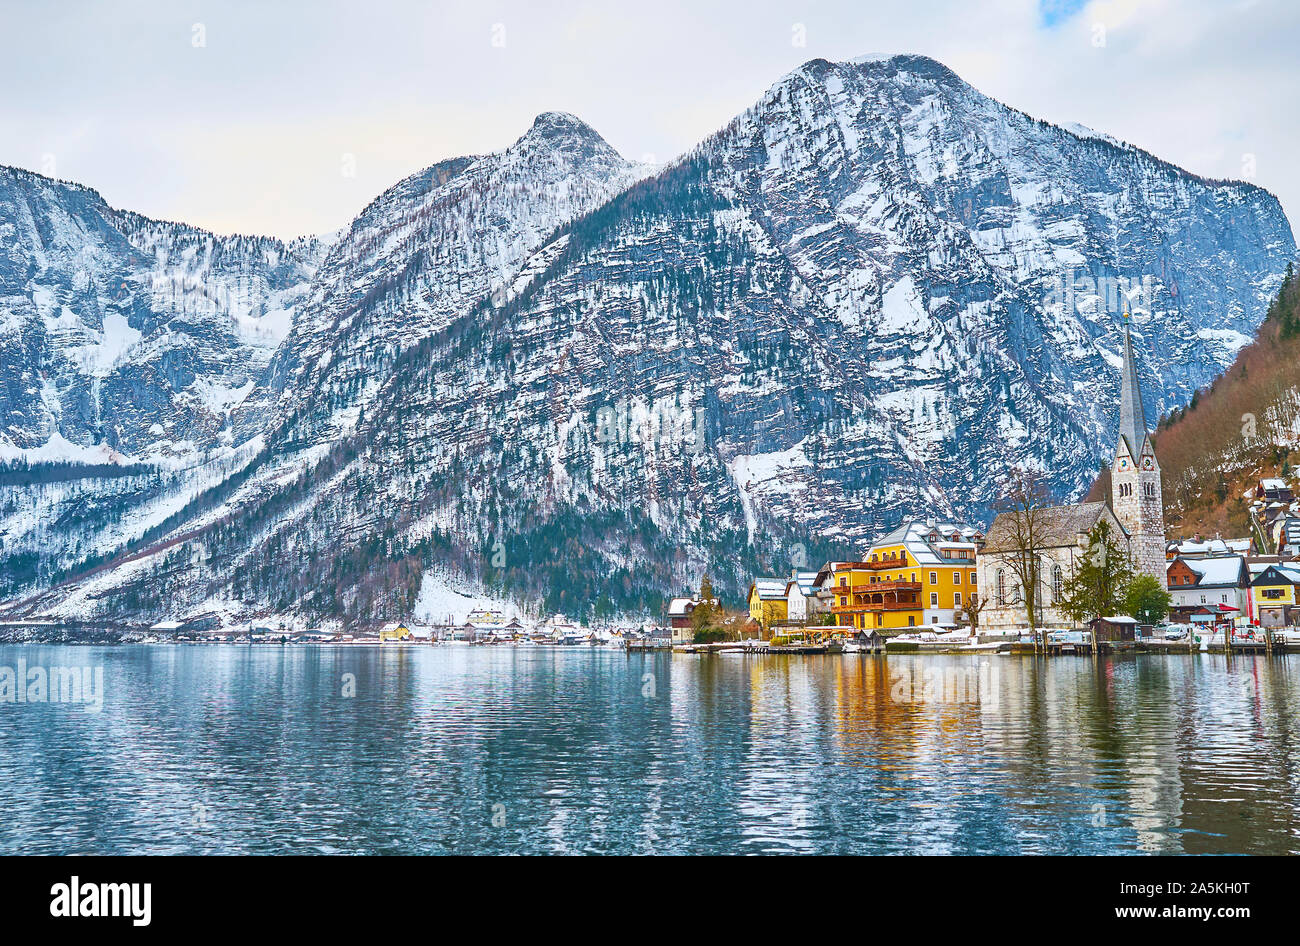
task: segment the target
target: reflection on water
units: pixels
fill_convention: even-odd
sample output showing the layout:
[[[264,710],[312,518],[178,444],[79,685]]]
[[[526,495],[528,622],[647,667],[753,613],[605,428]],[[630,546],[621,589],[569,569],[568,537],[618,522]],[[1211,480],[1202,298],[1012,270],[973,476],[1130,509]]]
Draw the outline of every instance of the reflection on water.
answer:
[[[543,647],[0,647],[0,667],[103,665],[106,698],[99,714],[74,705],[0,703],[0,853],[470,852],[1173,853],[1300,851],[1300,722],[1297,704],[1300,657],[1144,657],[1094,661],[1087,658],[694,656]]]

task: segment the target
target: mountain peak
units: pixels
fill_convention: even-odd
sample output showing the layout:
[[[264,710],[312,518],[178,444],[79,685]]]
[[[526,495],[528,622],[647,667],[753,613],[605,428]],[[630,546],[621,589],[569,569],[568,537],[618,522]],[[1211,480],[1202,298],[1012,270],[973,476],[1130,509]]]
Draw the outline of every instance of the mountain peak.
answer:
[[[942,82],[957,82],[965,84],[953,70],[941,62],[927,55],[916,53],[900,53],[891,55],[883,54],[869,54],[857,57],[843,64],[865,72],[879,71],[888,76],[906,73]]]
[[[863,85],[914,85],[918,83],[944,88],[969,90],[971,87],[946,65],[926,55],[913,53],[867,54],[844,61],[833,61],[823,58],[808,60],[783,77],[769,89],[769,94],[807,83],[820,87],[824,86],[838,90],[847,87],[858,89],[858,94],[862,94]]]
[[[536,117],[529,133],[545,137],[551,137],[559,135],[571,135],[600,136],[589,125],[570,113],[559,111],[548,111],[540,114]]]
[[[515,148],[546,147],[576,162],[595,160],[623,162],[621,156],[589,125],[570,113],[557,111],[549,111],[538,115],[529,130],[515,144]]]
[[[943,65],[932,58],[922,54],[910,53],[869,53],[846,60],[851,65],[866,65],[890,63],[900,60],[921,63],[932,63],[938,65]]]

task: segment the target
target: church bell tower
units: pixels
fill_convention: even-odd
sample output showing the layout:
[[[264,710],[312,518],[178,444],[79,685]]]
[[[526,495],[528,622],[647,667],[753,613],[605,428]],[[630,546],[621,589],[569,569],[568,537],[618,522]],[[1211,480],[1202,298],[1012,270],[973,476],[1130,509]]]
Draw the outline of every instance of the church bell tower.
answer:
[[[1135,572],[1150,574],[1166,588],[1166,538],[1160,470],[1147,429],[1129,330],[1130,314],[1124,314],[1123,362],[1121,392],[1119,434],[1112,469],[1112,504],[1115,515],[1128,534],[1129,549]]]

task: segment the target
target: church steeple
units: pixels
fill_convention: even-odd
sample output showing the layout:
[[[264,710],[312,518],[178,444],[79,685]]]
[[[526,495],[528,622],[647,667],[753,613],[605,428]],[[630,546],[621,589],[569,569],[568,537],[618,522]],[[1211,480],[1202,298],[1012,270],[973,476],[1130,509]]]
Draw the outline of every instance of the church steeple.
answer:
[[[1130,554],[1136,570],[1151,575],[1164,587],[1166,580],[1166,541],[1160,468],[1147,429],[1129,327],[1130,316],[1126,310],[1124,317],[1123,364],[1121,383],[1120,421],[1112,472],[1112,508],[1127,536]]]
[[[1124,312],[1123,366],[1122,371],[1119,434],[1126,441],[1130,455],[1135,459],[1141,456],[1147,431],[1137,371],[1132,349],[1129,326],[1131,317],[1128,311]]]

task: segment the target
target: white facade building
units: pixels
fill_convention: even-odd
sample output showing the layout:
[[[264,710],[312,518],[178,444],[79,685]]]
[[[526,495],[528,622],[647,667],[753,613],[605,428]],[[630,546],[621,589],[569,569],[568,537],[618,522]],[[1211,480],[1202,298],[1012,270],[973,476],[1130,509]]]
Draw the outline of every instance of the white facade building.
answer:
[[[826,609],[816,582],[818,573],[794,570],[786,583],[787,613],[789,621],[810,624],[819,624],[820,614]]]
[[[1123,542],[1125,533],[1107,503],[1095,502],[1040,509],[1037,524],[1041,541],[1037,549],[1036,626],[1049,629],[1067,629],[1075,626],[1074,620],[1060,609],[1065,585],[1087,552],[1087,533],[1104,519],[1109,522],[1113,533]],[[1029,623],[1025,605],[1026,596],[1012,562],[1019,553],[1014,544],[1010,513],[997,516],[978,559],[979,586],[984,604],[979,616],[979,629],[997,632],[1026,627]]]
[[[1188,620],[1191,612],[1199,608],[1225,605],[1235,609],[1239,616],[1246,617],[1250,615],[1250,573],[1243,556],[1231,555],[1197,559],[1180,557],[1168,564],[1168,586],[1172,599],[1172,610],[1178,620]]]

